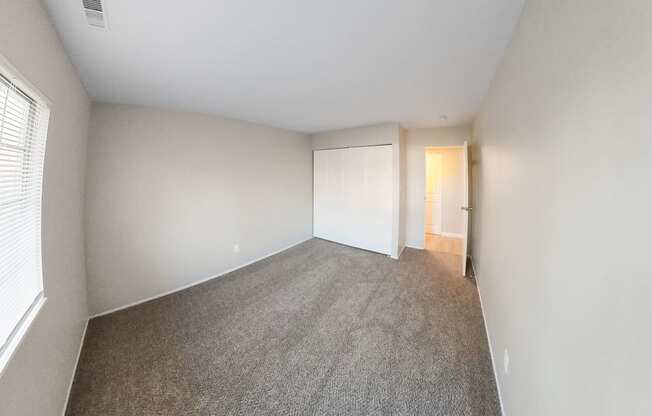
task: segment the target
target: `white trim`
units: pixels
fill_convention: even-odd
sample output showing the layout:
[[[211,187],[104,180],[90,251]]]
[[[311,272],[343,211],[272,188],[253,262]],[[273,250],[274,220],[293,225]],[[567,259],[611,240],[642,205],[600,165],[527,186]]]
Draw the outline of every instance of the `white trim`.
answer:
[[[467,256],[470,261],[471,267],[473,274],[474,280],[476,276],[476,270],[473,261],[473,257],[470,255]],[[476,285],[477,283],[477,278],[476,280]]]
[[[23,313],[20,319],[10,333],[8,338],[0,341],[0,378],[9,364],[9,363],[27,335],[47,300],[43,281],[42,230],[42,206],[43,192],[41,188],[38,197],[38,205],[40,212],[35,230],[38,237],[38,255],[35,259],[38,268],[36,273],[40,283],[40,290],[36,295],[27,309]],[[35,102],[35,106],[43,110],[38,119],[44,124],[35,130],[34,137],[46,143],[50,111],[53,102],[38,88],[27,79],[4,55],[0,53],[0,74],[21,90],[23,94],[28,94]],[[34,180],[42,186],[45,176],[41,174],[40,180]],[[43,162],[39,165],[43,168]]]
[[[220,273],[180,287],[161,293],[130,303],[126,305],[110,309],[90,316],[89,319],[91,319],[106,315],[144,303],[180,291],[184,290],[222,276],[262,260],[282,252],[307,241],[312,239],[313,235],[309,237],[278,250],[255,259],[238,266],[229,269]]]
[[[426,248],[423,246],[419,247],[417,246],[413,246],[411,245],[407,244],[404,246],[412,249],[420,250],[424,250]]]
[[[478,293],[485,329],[494,374],[501,412],[502,416],[506,416],[506,411],[505,413],[503,402],[498,374],[495,360],[495,356],[493,350],[491,338],[483,304],[477,272],[473,262],[473,258],[469,256],[471,260],[471,264],[476,282],[476,286]]]
[[[463,234],[459,233],[455,233],[443,232],[440,235],[443,237],[445,237],[463,239]]]
[[[14,330],[11,334],[6,344],[4,349],[0,355],[0,377],[1,377],[15,354],[20,347],[32,327],[34,322],[45,304],[48,301],[43,292],[41,292],[27,311]]]
[[[84,343],[89,321],[89,318],[87,318],[82,332],[81,339],[76,358],[75,363],[69,384],[67,391],[67,393],[62,412],[62,416],[65,416],[69,401],[71,393],[72,388],[76,374],[80,358]]]
[[[50,109],[52,108],[53,104],[52,100],[38,88],[27,79],[4,55],[0,54],[0,68],[10,73],[4,75],[12,82],[22,89],[31,94],[33,99],[34,98],[41,101]]]
[[[398,260],[399,260],[406,246],[406,245],[401,246],[403,247],[399,247],[399,249],[398,256],[395,258],[393,259]]]
[[[447,149],[462,149],[465,147],[462,145],[450,145],[446,146],[424,146],[424,149],[428,150]]]

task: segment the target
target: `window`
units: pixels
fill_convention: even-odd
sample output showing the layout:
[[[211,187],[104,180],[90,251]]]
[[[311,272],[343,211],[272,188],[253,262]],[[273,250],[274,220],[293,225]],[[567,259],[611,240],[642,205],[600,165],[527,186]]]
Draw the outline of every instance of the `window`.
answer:
[[[41,209],[43,166],[49,111],[45,103],[29,90],[23,87],[22,83],[0,65],[0,369],[1,371],[44,301],[41,265]]]

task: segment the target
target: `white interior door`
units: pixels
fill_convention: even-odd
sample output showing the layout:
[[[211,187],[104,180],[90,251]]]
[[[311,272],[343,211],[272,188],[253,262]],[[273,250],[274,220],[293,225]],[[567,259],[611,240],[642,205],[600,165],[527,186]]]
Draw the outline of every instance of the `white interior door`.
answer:
[[[425,202],[425,224],[426,232],[434,234],[442,234],[442,198],[442,166],[443,160],[442,155],[432,152],[426,151],[426,179]]]
[[[462,230],[463,234],[462,251],[462,266],[461,268],[463,276],[466,276],[468,250],[469,228],[469,216],[472,209],[469,204],[469,155],[468,142],[464,142],[463,151],[463,196],[463,204],[461,208],[463,212],[463,226]]]
[[[392,145],[314,151],[314,236],[336,242],[389,255],[391,251],[393,202],[393,158]]]

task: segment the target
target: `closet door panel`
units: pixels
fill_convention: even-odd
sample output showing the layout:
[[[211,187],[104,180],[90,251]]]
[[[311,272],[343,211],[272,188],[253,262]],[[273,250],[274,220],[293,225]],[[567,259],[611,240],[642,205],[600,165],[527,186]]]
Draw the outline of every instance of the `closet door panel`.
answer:
[[[390,254],[392,227],[392,171],[393,167],[392,145],[314,151],[314,236],[352,246],[386,254]]]

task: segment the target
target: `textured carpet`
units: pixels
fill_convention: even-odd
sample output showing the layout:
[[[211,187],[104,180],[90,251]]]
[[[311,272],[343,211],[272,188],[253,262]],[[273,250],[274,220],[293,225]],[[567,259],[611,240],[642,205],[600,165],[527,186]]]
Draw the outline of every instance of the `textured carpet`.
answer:
[[[116,313],[90,321],[67,412],[68,416],[149,415],[463,415],[500,415],[499,407],[477,292],[473,281],[457,276],[459,256],[406,249],[400,260],[315,239],[210,282]]]

